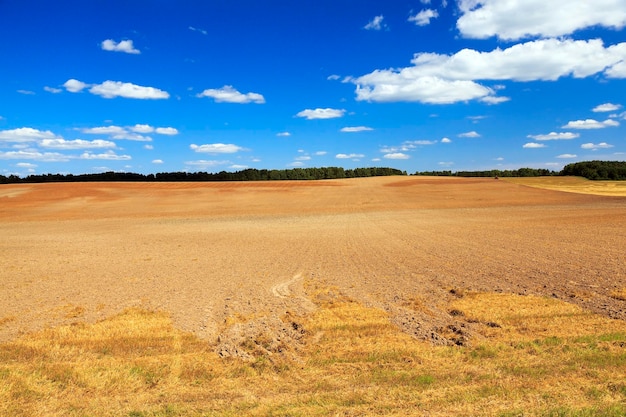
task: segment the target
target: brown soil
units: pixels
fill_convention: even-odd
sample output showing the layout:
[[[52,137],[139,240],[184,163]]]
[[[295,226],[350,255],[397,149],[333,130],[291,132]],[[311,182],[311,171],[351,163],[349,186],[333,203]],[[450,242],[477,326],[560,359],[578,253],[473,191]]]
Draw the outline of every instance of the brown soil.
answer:
[[[458,317],[444,307],[451,299],[471,290],[545,295],[560,298],[617,319],[626,319],[626,301],[610,295],[626,289],[626,198],[549,191],[491,179],[389,177],[379,178],[303,182],[215,183],[97,183],[2,185],[0,193],[0,342],[47,326],[102,319],[131,306],[169,311],[178,327],[220,344],[219,351],[234,354],[231,341],[250,332],[250,323],[276,328],[275,317],[304,314],[316,307],[310,302],[312,287],[333,288],[343,296],[389,311],[394,322],[416,337],[445,342],[459,339]],[[293,328],[282,329],[294,338],[301,329]]]

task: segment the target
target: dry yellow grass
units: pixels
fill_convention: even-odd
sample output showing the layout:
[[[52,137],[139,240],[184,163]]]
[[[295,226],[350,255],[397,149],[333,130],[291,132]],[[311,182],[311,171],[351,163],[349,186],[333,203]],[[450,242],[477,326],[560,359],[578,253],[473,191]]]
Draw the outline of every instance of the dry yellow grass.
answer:
[[[546,189],[569,192],[587,194],[610,196],[626,196],[626,181],[593,181],[580,177],[562,177],[556,176],[554,177],[504,178],[504,180],[512,183]]]
[[[0,345],[0,415],[23,416],[143,416],[272,415],[279,416],[374,415],[403,416],[408,415],[581,416],[594,415],[617,416],[626,414],[626,323],[590,313],[561,301],[539,297],[484,293],[469,293],[450,304],[478,334],[467,347],[437,347],[411,338],[391,324],[385,311],[363,306],[331,290],[312,295],[319,307],[315,313],[299,319],[306,331],[303,345],[291,347],[295,357],[278,354],[258,354],[250,361],[220,358],[207,343],[174,328],[167,314],[131,309],[117,316],[92,325],[81,324],[50,329]]]

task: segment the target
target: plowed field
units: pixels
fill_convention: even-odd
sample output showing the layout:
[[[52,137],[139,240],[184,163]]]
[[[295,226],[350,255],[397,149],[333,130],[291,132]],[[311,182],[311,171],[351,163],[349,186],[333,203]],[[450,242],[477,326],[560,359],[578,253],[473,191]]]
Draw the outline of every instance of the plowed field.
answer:
[[[328,286],[367,305],[378,306],[390,312],[399,325],[423,339],[450,316],[444,311],[419,317],[405,317],[403,307],[418,300],[429,311],[435,311],[458,292],[470,290],[549,295],[615,318],[626,319],[626,302],[612,295],[626,288],[626,197],[586,195],[534,188],[494,179],[472,179],[409,177],[374,178],[300,182],[200,183],[94,183],[1,185],[0,194],[0,342],[47,326],[102,319],[133,305],[171,313],[176,326],[211,340],[221,331],[225,318],[240,315],[280,315],[287,311],[302,314],[312,307],[305,296],[310,283]]]

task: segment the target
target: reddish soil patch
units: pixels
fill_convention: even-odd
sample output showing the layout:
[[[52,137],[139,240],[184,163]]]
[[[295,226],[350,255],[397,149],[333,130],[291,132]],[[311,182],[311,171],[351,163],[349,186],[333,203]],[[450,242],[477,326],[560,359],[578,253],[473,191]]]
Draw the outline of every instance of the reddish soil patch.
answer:
[[[170,311],[176,325],[211,340],[217,336],[226,316],[253,314],[277,315],[309,311],[303,281],[335,286],[339,291],[362,302],[389,310],[404,328],[420,336],[453,317],[443,310],[447,300],[464,290],[496,291],[554,296],[618,319],[626,319],[626,302],[612,297],[611,293],[626,287],[626,198],[583,195],[538,189],[490,179],[390,177],[304,182],[210,183],[103,183],[8,185],[0,186],[0,341],[48,326],[107,317],[131,305]],[[431,328],[408,308],[417,298],[434,319]]]

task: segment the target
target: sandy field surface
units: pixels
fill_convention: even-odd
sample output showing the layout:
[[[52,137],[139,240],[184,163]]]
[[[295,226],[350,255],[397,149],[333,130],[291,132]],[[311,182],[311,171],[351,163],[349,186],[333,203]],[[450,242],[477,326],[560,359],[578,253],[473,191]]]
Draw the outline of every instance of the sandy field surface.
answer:
[[[571,302],[616,319],[626,319],[626,302],[610,295],[626,288],[626,197],[586,195],[541,189],[490,179],[411,177],[372,178],[299,182],[210,183],[93,183],[0,185],[0,342],[49,326],[103,319],[133,306],[170,312],[176,326],[211,341],[217,341],[227,317],[251,317],[304,314],[314,308],[306,296],[312,285],[327,286],[365,304],[385,309],[399,326],[418,337],[438,340],[437,329],[455,320],[443,306],[460,291],[488,291],[546,295]],[[423,304],[425,315],[405,306]]]

